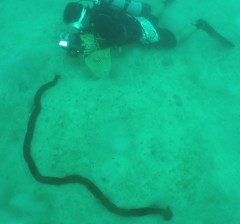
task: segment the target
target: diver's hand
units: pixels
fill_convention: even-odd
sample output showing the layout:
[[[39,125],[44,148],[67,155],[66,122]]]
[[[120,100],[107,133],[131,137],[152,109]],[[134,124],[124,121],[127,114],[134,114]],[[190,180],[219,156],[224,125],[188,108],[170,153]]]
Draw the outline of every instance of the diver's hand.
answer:
[[[89,55],[99,49],[99,45],[96,43],[91,43],[89,44],[82,44],[83,54],[84,58],[85,57]]]

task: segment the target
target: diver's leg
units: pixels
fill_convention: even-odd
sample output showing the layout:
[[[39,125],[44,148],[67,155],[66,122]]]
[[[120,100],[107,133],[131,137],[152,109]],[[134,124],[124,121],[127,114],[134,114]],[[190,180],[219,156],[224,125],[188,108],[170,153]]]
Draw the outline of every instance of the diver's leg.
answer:
[[[177,44],[180,44],[184,42],[190,38],[198,29],[198,28],[195,24],[191,24],[191,25],[185,27],[178,33],[176,35]]]
[[[163,28],[158,28],[156,29],[159,36],[159,41],[157,42],[157,46],[165,48],[172,48],[176,47],[177,43],[177,41],[176,37],[170,30]]]
[[[159,46],[166,48],[171,48],[176,46],[179,44],[181,44],[189,39],[199,28],[194,24],[193,24],[191,25],[190,25],[181,30],[180,32],[175,35],[170,31],[167,29],[157,28],[157,30],[159,37]]]
[[[175,1],[176,0],[162,0],[162,3],[166,6]]]
[[[195,22],[195,23],[188,26],[181,30],[176,36],[177,42],[178,44],[184,42],[190,38],[197,30],[202,30],[206,32],[209,35],[227,47],[233,47],[235,46],[234,43],[215,30],[209,23],[202,19],[200,19]]]
[[[159,15],[157,16],[159,21],[160,20],[161,20],[162,17],[164,17],[165,11],[170,4],[171,6],[171,2],[172,3],[176,0],[161,0],[160,3],[161,1],[161,5],[159,11],[155,14]]]

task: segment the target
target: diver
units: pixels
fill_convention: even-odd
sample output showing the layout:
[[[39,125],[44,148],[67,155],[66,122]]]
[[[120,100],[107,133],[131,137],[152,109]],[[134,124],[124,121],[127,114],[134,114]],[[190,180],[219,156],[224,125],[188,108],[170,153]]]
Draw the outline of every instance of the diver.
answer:
[[[66,33],[62,35],[59,45],[66,48],[71,56],[76,56],[80,54],[86,56],[99,49],[122,46],[133,43],[139,42],[146,45],[162,48],[173,48],[180,42],[186,39],[199,29],[209,32],[210,35],[216,38],[227,41],[225,38],[218,33],[205,21],[200,19],[195,23],[190,26],[178,35],[174,35],[171,31],[165,28],[161,28],[157,26],[158,21],[157,17],[151,14],[151,6],[147,4],[134,0],[84,0],[76,2],[71,2],[66,5],[63,15],[63,21],[76,29],[75,33]],[[81,37],[86,34],[92,34],[94,37],[94,41],[90,43],[85,43]],[[168,5],[175,0],[163,0],[164,5]]]
[[[68,3],[64,10],[63,17],[64,22],[73,26],[76,30],[75,34],[69,34],[69,33],[62,35],[60,45],[67,48],[67,41],[71,43],[71,46],[68,50],[73,57],[79,53],[87,55],[93,51],[99,49],[122,46],[125,45],[138,42],[145,44],[153,45],[161,47],[170,48],[175,47],[177,41],[175,35],[167,29],[157,27],[157,18],[151,14],[151,9],[150,5],[138,1],[120,0],[102,0],[101,2],[97,1],[93,2],[86,1],[72,2]],[[95,41],[90,44],[84,44],[81,39],[81,35],[86,34],[87,33],[93,33]],[[166,5],[169,0],[165,0]]]

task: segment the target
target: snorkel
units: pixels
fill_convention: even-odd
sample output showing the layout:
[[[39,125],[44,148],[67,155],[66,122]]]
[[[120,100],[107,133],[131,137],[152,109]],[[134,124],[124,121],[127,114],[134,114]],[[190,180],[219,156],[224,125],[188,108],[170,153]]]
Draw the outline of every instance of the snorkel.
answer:
[[[87,11],[85,7],[83,7],[81,14],[78,21],[77,21],[70,24],[75,28],[79,30],[81,30],[82,26],[83,26],[82,23],[84,18],[86,14],[86,10]]]

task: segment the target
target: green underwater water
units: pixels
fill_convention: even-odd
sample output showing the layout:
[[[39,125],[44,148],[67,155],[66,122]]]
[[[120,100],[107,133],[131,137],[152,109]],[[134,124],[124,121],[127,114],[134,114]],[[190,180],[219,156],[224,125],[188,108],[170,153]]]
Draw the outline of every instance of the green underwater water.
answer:
[[[188,41],[171,50],[164,50],[143,48],[138,45],[124,47],[121,52],[112,50],[112,69],[109,79],[98,79],[93,77],[81,58],[75,59],[70,58],[57,46],[59,33],[67,29],[62,20],[62,13],[67,1],[10,1],[0,2],[1,13],[0,20],[2,35],[0,42],[1,51],[0,72],[0,122],[1,126],[0,139],[1,176],[0,183],[0,223],[37,224],[73,224],[77,223],[96,224],[100,223],[143,224],[166,223],[160,216],[151,216],[131,218],[114,215],[108,211],[82,185],[72,184],[61,186],[44,185],[34,180],[23,158],[23,142],[28,120],[33,107],[33,97],[39,87],[52,79],[57,74],[61,75],[59,83],[43,95],[41,113],[38,118],[32,146],[33,156],[40,171],[43,175],[58,176],[77,174],[90,178],[117,206],[128,208],[151,206],[164,208],[170,206],[173,212],[173,218],[169,223],[178,224],[188,223],[193,224],[239,224],[240,194],[239,190],[240,178],[239,150],[240,110],[239,46],[238,41],[240,33],[239,1],[204,2],[196,0],[182,2],[176,0],[164,10],[157,0],[149,1],[155,14],[161,18],[159,25],[167,27],[176,33],[199,18],[204,18],[222,34],[235,43],[235,47],[231,49],[226,48],[205,33],[200,31],[194,34]]]

